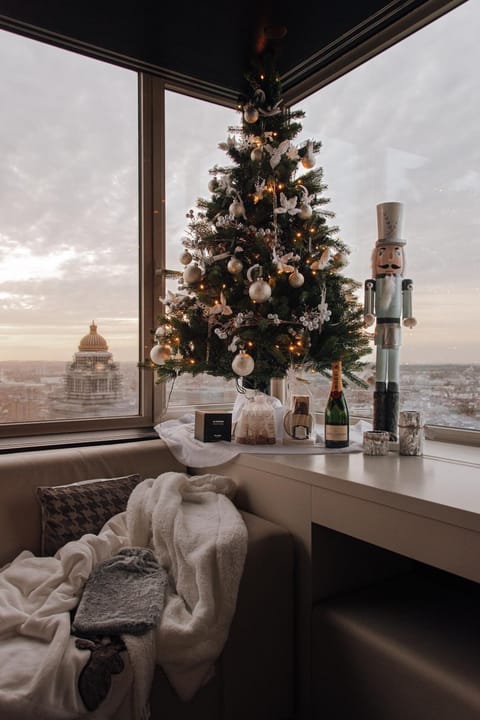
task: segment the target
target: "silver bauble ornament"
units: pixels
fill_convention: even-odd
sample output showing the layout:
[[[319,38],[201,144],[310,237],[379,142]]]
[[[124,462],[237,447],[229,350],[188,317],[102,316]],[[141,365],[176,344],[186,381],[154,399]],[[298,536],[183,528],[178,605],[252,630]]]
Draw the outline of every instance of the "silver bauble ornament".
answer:
[[[150,358],[155,365],[160,365],[164,364],[166,360],[170,358],[172,353],[172,349],[170,345],[158,344],[152,348],[150,354]]]
[[[259,118],[259,113],[257,109],[253,106],[249,105],[244,110],[243,117],[244,115],[244,120],[248,123],[252,123],[252,124],[257,122]]]
[[[289,283],[293,288],[297,288],[301,287],[304,283],[304,276],[297,270],[299,269],[295,269],[289,276],[288,279]]]
[[[193,284],[197,283],[201,280],[202,274],[201,268],[195,263],[187,266],[183,273],[183,279],[186,284]]]
[[[234,257],[231,257],[227,264],[227,269],[232,275],[239,274],[243,269],[243,264],[238,258]]]
[[[209,191],[213,193],[218,189],[219,184],[217,178],[214,177],[209,181],[208,186]]]
[[[184,250],[181,254],[179,258],[180,263],[183,265],[189,265],[192,260],[192,256],[191,254],[188,250]]]
[[[310,205],[306,203],[302,203],[300,206],[298,216],[300,219],[305,220],[309,219],[312,215],[313,211],[311,206]]]
[[[255,148],[251,151],[251,155],[250,155],[252,162],[259,162],[262,160],[263,152],[261,148]]]
[[[259,278],[249,286],[249,295],[251,299],[255,302],[264,302],[268,300],[271,296],[271,288],[269,284],[265,281],[263,279]]]
[[[254,369],[255,365],[254,359],[250,355],[244,351],[240,351],[235,357],[232,362],[232,370],[239,376],[243,377],[248,375],[252,373]]]

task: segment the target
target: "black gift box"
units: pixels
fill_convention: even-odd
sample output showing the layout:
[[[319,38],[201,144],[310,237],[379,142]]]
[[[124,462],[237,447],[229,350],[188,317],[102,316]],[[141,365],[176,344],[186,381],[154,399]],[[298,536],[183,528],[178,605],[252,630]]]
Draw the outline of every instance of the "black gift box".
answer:
[[[232,417],[232,413],[220,413],[208,411],[195,411],[195,438],[203,442],[213,442],[223,440],[231,441]]]

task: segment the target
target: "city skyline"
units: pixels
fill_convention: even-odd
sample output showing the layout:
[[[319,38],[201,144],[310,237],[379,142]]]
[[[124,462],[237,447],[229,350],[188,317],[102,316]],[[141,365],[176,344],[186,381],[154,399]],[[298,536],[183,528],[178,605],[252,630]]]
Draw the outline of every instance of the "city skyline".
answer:
[[[72,364],[58,361],[27,361],[20,363],[13,361],[0,361],[0,416],[4,423],[55,420],[91,416],[134,415],[138,413],[138,394],[139,370],[136,362],[115,363],[123,376],[124,397],[118,402],[107,403],[102,407],[97,403],[86,402],[85,407],[77,407],[67,403],[57,402],[65,391],[65,376]],[[433,365],[401,365],[402,388],[400,396],[402,409],[422,410],[427,424],[454,427],[480,431],[479,397],[480,365]],[[222,403],[232,404],[238,394],[234,382],[218,382],[217,378],[206,376],[200,384],[196,378],[186,374],[175,380],[173,391],[169,396],[169,406],[189,407]],[[364,389],[348,383],[345,390],[351,417],[372,418],[372,387]],[[330,390],[331,381],[320,375],[311,375],[308,391],[312,394],[312,406],[315,412],[323,412]]]
[[[137,361],[138,280],[134,271],[138,249],[137,73],[70,53],[2,31],[0,35],[0,95],[2,102],[0,149],[3,159],[0,176],[0,360],[71,358],[93,318],[118,361]],[[323,167],[335,223],[352,254],[345,272],[361,283],[370,276],[369,260],[376,238],[375,204],[388,200],[405,201],[407,275],[414,281],[414,312],[420,324],[412,331],[404,330],[401,363],[479,363],[477,306],[480,293],[478,274],[480,254],[476,209],[480,193],[480,146],[477,125],[479,102],[471,86],[472,69],[479,63],[480,7],[470,0],[414,35],[298,104],[305,113],[302,137],[319,139],[324,145],[316,160]],[[177,269],[188,209],[195,207],[197,197],[208,195],[209,168],[226,160],[218,145],[228,136],[228,126],[240,123],[238,112],[167,92],[167,125],[175,135],[167,149],[167,254]],[[116,107],[115,124],[110,123],[109,106]],[[100,111],[89,117],[92,105]]]

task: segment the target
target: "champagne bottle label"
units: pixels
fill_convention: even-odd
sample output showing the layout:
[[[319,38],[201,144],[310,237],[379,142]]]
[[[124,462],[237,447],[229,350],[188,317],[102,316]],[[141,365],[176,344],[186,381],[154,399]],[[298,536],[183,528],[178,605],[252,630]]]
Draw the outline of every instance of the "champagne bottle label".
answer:
[[[348,440],[348,430],[349,430],[347,425],[330,425],[326,424],[325,427],[325,439],[328,441],[332,441],[336,442]]]
[[[330,392],[325,411],[325,445],[329,448],[340,448],[349,446],[349,420],[348,407],[343,393],[342,378],[342,366],[341,361],[334,361],[332,364],[332,383]]]

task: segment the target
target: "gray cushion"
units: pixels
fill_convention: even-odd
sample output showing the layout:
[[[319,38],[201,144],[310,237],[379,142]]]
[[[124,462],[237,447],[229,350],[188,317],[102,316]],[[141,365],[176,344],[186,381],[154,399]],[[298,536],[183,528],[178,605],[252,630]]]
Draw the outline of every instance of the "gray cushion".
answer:
[[[59,486],[37,488],[37,496],[40,503],[42,515],[42,555],[52,555],[67,542],[80,539],[86,533],[97,534],[110,518],[126,509],[128,499],[133,489],[141,480],[140,475],[133,474],[116,478],[91,480]]]

